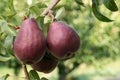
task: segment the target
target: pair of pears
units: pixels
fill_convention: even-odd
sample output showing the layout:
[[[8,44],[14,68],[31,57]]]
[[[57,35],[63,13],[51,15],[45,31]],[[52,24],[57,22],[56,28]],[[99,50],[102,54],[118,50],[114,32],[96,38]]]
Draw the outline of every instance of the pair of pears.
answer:
[[[23,21],[17,36],[16,37],[14,43],[14,49],[15,55],[18,59],[21,62],[25,64],[29,64],[35,69],[39,71],[45,72],[46,73],[50,72],[56,67],[58,62],[57,60],[47,56],[46,58],[45,54],[46,55],[45,53],[47,49],[50,51],[52,56],[59,59],[63,59],[67,58],[71,56],[79,49],[80,45],[80,38],[76,31],[67,24],[61,21],[55,21],[51,23],[47,34],[47,39],[44,35],[37,22],[34,18],[29,18]],[[44,70],[45,66],[47,66],[46,68],[48,69]]]

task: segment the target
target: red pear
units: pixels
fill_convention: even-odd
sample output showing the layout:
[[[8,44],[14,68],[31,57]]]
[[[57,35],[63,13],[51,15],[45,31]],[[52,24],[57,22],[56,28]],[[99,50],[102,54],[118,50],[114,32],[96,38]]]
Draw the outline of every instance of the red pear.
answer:
[[[31,65],[31,67],[35,70],[39,71],[40,72],[49,73],[53,71],[56,67],[58,63],[58,61],[57,60],[52,58],[48,56],[44,56],[42,60],[37,63]]]
[[[32,64],[40,60],[41,60],[44,55],[44,54],[46,47],[46,40],[44,34],[43,34],[41,29],[39,27],[36,20],[33,18],[29,18],[23,21],[17,36],[16,37],[14,43],[14,48],[15,56],[21,61],[26,64]]]
[[[65,22],[59,21],[55,21],[51,23],[48,31],[47,40],[48,49],[53,53],[51,54],[57,58],[61,59],[65,59],[70,57],[79,49],[80,45],[80,38],[76,31],[67,24]]]

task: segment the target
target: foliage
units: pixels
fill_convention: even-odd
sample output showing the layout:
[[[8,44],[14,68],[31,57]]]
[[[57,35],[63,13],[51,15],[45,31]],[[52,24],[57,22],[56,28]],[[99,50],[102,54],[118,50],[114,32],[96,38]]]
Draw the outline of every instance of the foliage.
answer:
[[[9,74],[7,74],[1,77],[0,76],[0,80],[6,80],[8,78]]]
[[[58,65],[59,71],[59,75],[67,75],[68,73],[73,71],[78,66],[82,63],[91,64],[96,64],[96,62],[104,60],[105,58],[109,58],[114,60],[115,58],[120,57],[120,38],[120,22],[119,17],[120,19],[120,13],[116,12],[120,6],[117,7],[117,5],[120,5],[119,0],[90,0],[92,1],[84,0],[74,0],[76,1],[68,0],[61,0],[61,2],[55,7],[53,9],[55,16],[58,20],[62,20],[66,22],[75,28],[81,38],[81,46],[79,50],[76,53],[75,58],[74,56],[71,60],[65,61],[67,62],[60,61],[60,64]],[[23,15],[29,15],[29,17],[30,17],[34,16],[37,20],[42,29],[46,34],[48,27],[48,26],[51,21],[51,19],[48,15],[44,17],[40,16],[40,15],[46,7],[47,7],[51,0],[50,1],[42,0],[35,0],[30,4],[25,0],[14,0],[14,4],[12,0],[2,0],[0,4],[0,61],[6,61],[6,63],[12,62],[11,64],[13,63],[17,64],[16,66],[20,65],[16,60],[13,53],[14,53],[13,48],[13,42],[18,30],[15,30],[14,26],[16,25],[20,25],[22,20]],[[37,73],[33,71],[29,71],[32,76],[32,78],[36,77]],[[12,66],[16,69],[22,68],[20,67],[22,66],[18,67]],[[4,76],[2,77],[6,77],[3,79],[0,78],[0,80],[6,80],[4,79],[8,77]],[[103,23],[105,22],[112,22],[110,23]],[[42,78],[41,80],[47,80],[43,78]],[[70,65],[72,66],[68,66],[68,64]],[[110,19],[108,17],[109,15]],[[102,21],[104,22],[99,22]],[[36,74],[35,76],[33,75]]]

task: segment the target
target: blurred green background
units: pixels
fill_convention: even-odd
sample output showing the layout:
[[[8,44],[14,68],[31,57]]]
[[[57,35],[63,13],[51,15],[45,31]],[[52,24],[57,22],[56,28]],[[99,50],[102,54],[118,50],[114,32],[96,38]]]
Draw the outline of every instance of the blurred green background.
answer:
[[[56,69],[52,72],[48,74],[41,73],[39,72],[40,76],[42,76],[46,77],[50,80],[58,80],[60,76],[64,77],[68,80],[120,80],[120,13],[119,11],[115,12],[112,12],[107,9],[106,8],[103,4],[100,4],[100,9],[102,13],[114,21],[112,22],[106,23],[108,22],[102,22],[95,18],[95,17],[92,12],[91,7],[91,0],[83,0],[84,6],[82,6],[78,4],[73,0],[61,0],[60,2],[53,10],[56,15],[59,10],[60,15],[58,19],[64,21],[68,24],[72,26],[78,33],[81,39],[81,45],[80,49],[76,52],[75,57],[69,60],[65,61],[60,61],[60,63]],[[5,16],[10,14],[11,12],[8,7],[8,0],[1,0],[0,5],[0,56],[4,56],[0,58],[0,76],[1,76],[8,73],[11,75],[8,79],[9,80],[24,80],[24,74],[22,70],[21,71],[21,66],[14,56],[10,55],[14,53],[13,50],[13,40],[17,33],[18,32],[8,25],[9,22],[12,26],[12,24],[19,25],[21,24],[22,18],[25,14],[26,13],[30,12],[31,14],[29,15],[36,17],[37,17],[37,14],[41,14],[42,12],[46,7],[46,6],[42,8],[38,9],[39,10],[36,15],[36,10],[34,6],[38,3],[49,5],[49,3],[53,0],[13,0],[14,2],[14,6],[17,14],[15,16],[6,18]],[[48,25],[50,21],[49,17],[47,15],[45,21],[46,23],[42,27],[43,31],[47,31]],[[119,0],[115,0],[119,9],[120,9],[120,2]],[[29,71],[30,70],[31,70],[30,66],[27,66]],[[7,57],[5,58],[3,60],[3,57]],[[61,9],[61,14],[60,12]],[[65,71],[60,71],[63,70]]]

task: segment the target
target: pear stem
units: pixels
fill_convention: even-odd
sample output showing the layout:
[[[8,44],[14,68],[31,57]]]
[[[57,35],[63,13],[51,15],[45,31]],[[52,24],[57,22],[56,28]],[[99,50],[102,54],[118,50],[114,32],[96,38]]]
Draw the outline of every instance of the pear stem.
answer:
[[[26,80],[30,80],[29,74],[27,70],[26,64],[22,63],[22,67],[24,71],[26,79]]]
[[[49,12],[50,10],[56,6],[59,1],[60,3],[60,0],[53,0],[53,2],[45,9],[41,15],[42,16],[46,16]]]
[[[54,21],[57,21],[56,18],[55,18],[52,10],[49,10],[49,15],[52,19],[52,23]]]

